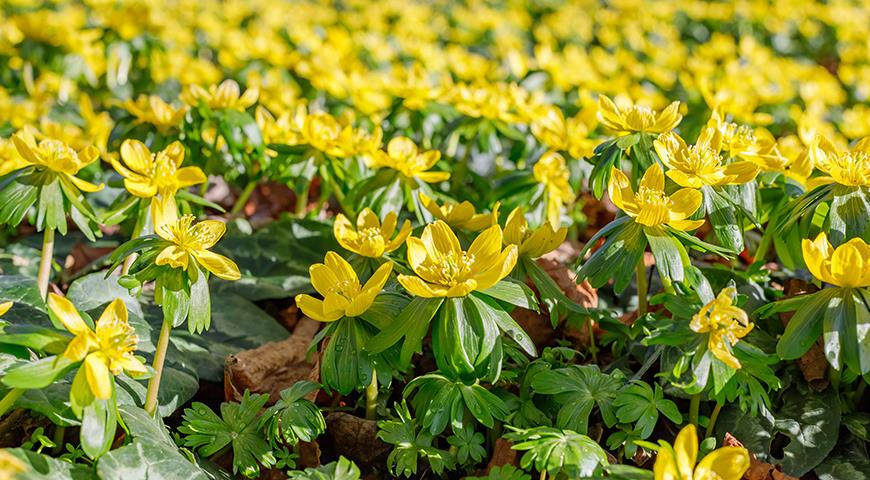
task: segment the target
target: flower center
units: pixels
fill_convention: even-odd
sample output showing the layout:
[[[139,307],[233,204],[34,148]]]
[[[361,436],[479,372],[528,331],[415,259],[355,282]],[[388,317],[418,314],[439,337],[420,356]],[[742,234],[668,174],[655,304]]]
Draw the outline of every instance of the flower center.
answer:
[[[360,290],[360,284],[350,279],[344,279],[335,284],[328,289],[328,293],[331,293],[339,295],[349,300],[358,294]]]
[[[451,287],[466,280],[470,273],[475,260],[475,255],[462,252],[461,255],[449,255],[442,258],[440,263],[424,266],[420,267],[436,279],[438,284]]]
[[[844,185],[857,186],[867,185],[870,181],[870,154],[863,152],[847,152],[838,157],[832,158],[828,161],[828,165],[820,166],[827,169],[829,174],[837,180],[837,182]]]

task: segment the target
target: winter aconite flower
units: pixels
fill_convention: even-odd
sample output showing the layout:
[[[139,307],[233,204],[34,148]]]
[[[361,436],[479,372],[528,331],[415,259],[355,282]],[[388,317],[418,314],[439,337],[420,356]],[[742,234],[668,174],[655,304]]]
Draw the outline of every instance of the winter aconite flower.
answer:
[[[870,186],[870,137],[866,137],[855,144],[851,151],[838,149],[829,139],[818,134],[809,148],[809,156],[814,166],[826,174],[826,176],[812,179],[815,185],[833,183],[853,187],[863,187]]]
[[[75,175],[83,168],[98,160],[99,152],[96,148],[89,146],[77,152],[65,143],[51,139],[43,139],[37,143],[34,137],[27,129],[13,136],[12,139],[17,151],[26,164],[49,170],[59,175],[63,175],[79,189],[86,192],[95,192],[102,189],[103,185],[95,185],[80,179]]]
[[[226,227],[224,223],[214,220],[205,220],[195,224],[193,215],[185,215],[173,223],[164,224],[157,229],[157,233],[161,238],[169,243],[158,255],[156,259],[156,265],[168,265],[173,268],[180,268],[187,270],[191,262],[195,262],[202,267],[218,277],[227,280],[238,280],[241,276],[239,269],[233,261],[222,255],[209,251],[225,233]]]
[[[187,104],[191,106],[196,106],[198,102],[202,102],[213,109],[230,109],[243,111],[256,103],[259,95],[258,89],[254,88],[249,88],[242,95],[238,83],[231,79],[227,79],[218,85],[211,85],[206,89],[200,86],[196,85],[191,86],[189,90],[182,94],[182,99]]]
[[[69,343],[62,355],[73,363],[83,361],[83,367],[75,377],[72,387],[74,391],[85,382],[93,396],[98,399],[109,399],[112,395],[113,375],[117,375],[125,371],[134,376],[146,373],[146,366],[133,355],[138,343],[138,338],[129,323],[127,309],[122,300],[116,299],[109,304],[98,319],[93,330],[87,325],[71,302],[62,296],[52,293],[48,296],[48,307],[51,312],[74,337]]]
[[[0,480],[15,480],[19,474],[28,472],[28,465],[5,449],[0,451]]]
[[[534,178],[543,186],[546,199],[546,219],[554,229],[559,227],[561,222],[561,209],[574,200],[575,195],[569,183],[570,173],[563,157],[555,152],[546,152],[535,164],[533,168]]]
[[[647,107],[634,104],[617,105],[614,101],[604,95],[599,95],[599,106],[598,119],[605,127],[619,134],[628,134],[641,132],[646,133],[662,133],[673,129],[681,122],[682,116],[679,112],[679,102],[674,102],[660,112],[655,111]]]
[[[748,316],[745,311],[733,304],[737,292],[734,287],[725,287],[715,299],[705,305],[701,309],[691,320],[690,328],[697,333],[709,333],[708,348],[716,357],[730,367],[736,369],[741,368],[741,364],[733,354],[731,349],[740,339],[748,334],[753,328],[753,324],[749,322]]]
[[[698,440],[695,425],[689,424],[680,431],[675,440],[673,446],[661,441],[656,460],[653,469],[655,480],[740,480],[750,465],[749,452],[744,447],[728,446],[716,449],[708,454],[696,464],[698,452]]]
[[[716,186],[747,183],[755,178],[759,171],[758,167],[750,161],[740,161],[724,164],[720,151],[720,145],[721,135],[715,130],[708,128],[703,130],[695,145],[689,146],[680,136],[673,132],[667,132],[660,135],[654,143],[655,150],[664,164],[668,167],[667,176],[681,187],[698,188],[705,186]]]
[[[398,233],[394,236],[397,224],[397,213],[389,212],[382,223],[375,213],[367,207],[358,215],[355,229],[347,217],[340,213],[336,216],[334,226],[334,236],[342,247],[350,251],[365,257],[378,258],[384,254],[394,251],[405,242],[411,232],[411,221],[405,220]]]
[[[429,171],[440,159],[440,152],[436,150],[420,151],[415,143],[407,137],[396,137],[389,141],[386,152],[378,150],[372,155],[369,163],[370,167],[379,168],[385,167],[393,169],[399,172],[407,179],[416,179],[428,183],[432,183],[444,181],[450,178],[450,173]]]
[[[355,317],[361,315],[370,307],[374,300],[389,278],[392,271],[392,263],[385,263],[379,267],[365,284],[361,285],[358,276],[349,263],[336,253],[331,251],[326,254],[324,262],[312,265],[309,270],[311,282],[315,290],[323,296],[323,300],[319,300],[309,295],[297,295],[295,299],[298,306],[306,316],[318,321],[329,322],[338,320],[344,317]]]
[[[493,209],[492,213],[477,213],[473,204],[467,201],[459,202],[446,202],[440,205],[421,191],[419,197],[421,203],[424,208],[437,219],[445,222],[452,227],[475,231],[481,230],[498,223],[498,203]]]
[[[567,228],[563,227],[555,230],[548,222],[536,229],[530,229],[522,208],[518,206],[509,214],[503,234],[504,245],[518,245],[518,255],[523,255],[533,258],[539,257],[553,250],[563,243],[567,234]]]
[[[420,238],[410,237],[407,241],[409,264],[416,275],[399,275],[398,279],[404,288],[414,295],[427,298],[442,297],[462,297],[476,290],[484,290],[492,286],[509,274],[514,267],[518,257],[518,249],[516,245],[510,245],[502,251],[503,234],[500,227],[495,225],[482,232],[472,243],[467,251],[463,251],[455,234],[445,222],[437,221],[426,226]]]
[[[870,286],[870,247],[862,238],[854,238],[834,248],[828,239],[826,234],[822,231],[814,241],[807,239],[802,240],[802,250],[805,263],[814,277],[824,282],[840,287],[849,288]]]
[[[684,231],[693,230],[701,226],[705,220],[691,220],[687,218],[695,213],[701,205],[702,195],[699,191],[688,188],[681,189],[668,196],[664,190],[664,176],[661,166],[654,164],[643,175],[637,193],[633,191],[628,177],[619,169],[613,168],[611,174],[608,190],[611,201],[621,210],[634,219],[637,223],[650,227],[666,224],[675,229]]]
[[[176,221],[177,215],[175,196],[178,190],[203,183],[207,180],[202,170],[196,166],[181,167],[185,154],[184,146],[177,140],[160,152],[151,153],[146,145],[137,140],[125,140],[121,146],[120,152],[123,163],[115,159],[111,162],[116,171],[124,177],[125,188],[134,196],[153,200],[151,206],[154,225],[158,226]]]
[[[124,102],[121,106],[136,118],[136,123],[147,123],[155,126],[160,132],[165,133],[171,129],[179,126],[188,110],[187,106],[175,107],[158,96],[154,95],[141,95],[135,101],[131,99]]]

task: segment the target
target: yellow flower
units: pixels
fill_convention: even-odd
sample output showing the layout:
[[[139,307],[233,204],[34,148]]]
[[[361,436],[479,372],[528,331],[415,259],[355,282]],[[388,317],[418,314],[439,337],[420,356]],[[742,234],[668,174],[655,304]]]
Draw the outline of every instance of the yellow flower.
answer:
[[[19,476],[17,475],[28,471],[28,466],[18,458],[5,450],[0,450],[0,480],[14,480]]]
[[[740,339],[748,334],[753,328],[753,324],[749,322],[748,316],[745,311],[732,304],[737,292],[734,287],[725,287],[715,299],[705,305],[701,309],[691,320],[690,328],[697,333],[709,333],[708,348],[716,357],[730,367],[736,369],[741,368],[741,364],[736,357],[732,354],[731,349]]]
[[[822,231],[814,241],[807,239],[802,240],[802,247],[803,257],[807,267],[814,277],[824,282],[840,287],[849,288],[870,286],[870,247],[862,238],[854,238],[839,246],[835,249],[828,240],[826,234]]]
[[[623,106],[619,106],[606,96],[599,95],[599,106],[598,119],[605,127],[619,134],[628,134],[637,132],[654,133],[662,133],[673,129],[681,122],[682,116],[679,112],[679,102],[673,102],[661,112],[657,112],[647,107],[629,103]]]
[[[205,220],[194,225],[193,215],[185,215],[176,222],[162,225],[156,231],[159,236],[172,244],[164,248],[158,255],[156,261],[156,265],[168,265],[173,268],[179,268],[188,269],[191,259],[207,270],[220,278],[227,280],[238,280],[241,276],[239,269],[233,261],[224,256],[209,251],[225,233],[226,227],[224,223],[214,220]]]
[[[746,183],[754,179],[759,171],[758,167],[750,161],[739,161],[724,165],[720,152],[719,141],[721,137],[718,131],[706,127],[702,132],[694,146],[688,146],[682,138],[672,131],[664,133],[654,142],[654,147],[661,160],[669,169],[665,174],[681,187],[700,188],[705,185],[716,186]]]
[[[433,183],[447,180],[450,176],[450,172],[436,172],[428,171],[440,160],[440,150],[419,151],[415,143],[407,137],[397,137],[390,140],[386,152],[378,150],[370,159],[369,166],[376,168],[387,167],[397,171],[407,178],[415,178],[428,183]]]
[[[356,228],[354,228],[348,218],[340,213],[336,216],[334,224],[334,236],[342,247],[350,251],[366,257],[379,258],[384,254],[396,250],[407,238],[411,232],[411,221],[405,220],[398,234],[393,238],[397,223],[397,213],[389,212],[382,223],[375,213],[370,208],[364,208],[357,217]]]
[[[308,112],[305,106],[299,106],[296,110],[292,120],[278,119],[281,135],[281,142],[290,145],[308,145],[330,156],[338,158],[345,158],[357,155],[371,155],[381,147],[382,131],[378,127],[371,135],[360,129],[354,128],[347,117],[339,119],[325,112]]]
[[[809,156],[815,167],[827,174],[827,176],[810,179],[816,185],[831,183],[837,183],[841,185],[858,187],[863,186],[870,186],[870,137],[866,137],[858,142],[849,152],[840,150],[826,137],[818,134],[809,148]]]
[[[581,114],[567,119],[558,107],[548,105],[533,113],[530,127],[533,135],[550,149],[566,152],[573,158],[591,157],[597,144],[597,140],[589,138],[590,129]]]
[[[787,162],[787,158],[780,152],[775,138],[765,129],[761,128],[754,130],[746,126],[730,122],[726,122],[718,110],[714,110],[707,124],[707,129],[714,129],[718,134],[719,142],[718,149],[725,152],[729,158],[740,158],[752,162],[766,171],[777,171],[782,169]]]
[[[50,293],[47,304],[52,313],[74,337],[61,355],[72,362],[83,361],[84,377],[91,392],[97,399],[109,399],[112,394],[112,375],[117,375],[125,371],[134,376],[146,373],[146,367],[133,355],[138,343],[138,338],[128,322],[127,308],[121,299],[116,299],[107,306],[96,323],[94,331],[87,325],[71,302],[58,294]]]
[[[473,231],[477,231],[489,227],[498,223],[498,203],[493,209],[492,213],[476,213],[474,205],[467,201],[459,202],[449,202],[439,205],[424,193],[420,191],[419,196],[420,201],[424,208],[437,219],[445,222],[455,228],[460,228]]]
[[[259,92],[257,88],[249,88],[242,95],[238,83],[231,79],[227,79],[218,85],[211,85],[207,90],[200,86],[194,85],[181,95],[181,99],[189,106],[194,107],[201,101],[213,109],[232,109],[241,111],[245,110],[257,102]]]
[[[28,163],[18,152],[13,141],[9,139],[0,138],[0,176],[4,176],[12,172],[19,170],[28,166]]]
[[[140,95],[135,101],[131,99],[124,102],[121,106],[137,119],[135,123],[148,123],[153,125],[162,133],[166,133],[171,129],[179,126],[188,110],[187,106],[174,107],[165,101],[161,97],[154,95]]]
[[[177,219],[177,210],[175,202],[175,195],[178,190],[205,182],[207,178],[200,168],[195,166],[179,167],[184,159],[185,151],[184,146],[177,140],[158,153],[151,153],[147,146],[137,140],[128,140],[122,143],[120,151],[123,163],[114,158],[110,161],[116,171],[124,177],[125,188],[134,196],[152,199],[151,208],[154,225],[158,227],[166,223],[174,223]]]
[[[295,299],[297,305],[305,315],[315,320],[325,322],[331,322],[344,317],[355,317],[363,314],[371,305],[389,278],[392,271],[392,263],[385,263],[379,267],[365,284],[361,286],[358,276],[349,263],[336,253],[331,251],[326,254],[324,263],[312,265],[309,270],[312,285],[317,292],[323,296],[323,300],[316,299],[309,295],[297,295]]]
[[[695,425],[689,424],[680,431],[676,438],[673,446],[659,440],[661,445],[653,468],[655,480],[740,480],[750,465],[749,452],[744,447],[729,446],[718,448],[709,453],[696,465],[698,450],[698,440]]]
[[[441,297],[462,297],[476,290],[484,290],[492,286],[509,274],[514,267],[518,257],[518,249],[516,245],[510,245],[502,251],[502,230],[498,225],[494,225],[483,232],[473,241],[467,252],[463,251],[456,236],[447,224],[442,221],[437,221],[426,226],[420,238],[410,237],[407,241],[409,265],[417,276],[407,275],[399,275],[398,280],[407,291],[416,296],[428,298]]]
[[[509,214],[503,234],[504,245],[518,245],[518,255],[525,255],[531,258],[537,258],[553,250],[563,243],[567,234],[567,228],[563,227],[555,230],[548,222],[534,230],[530,229],[524,215],[522,207],[517,207]]]
[[[8,302],[4,302],[0,303],[0,317],[1,317],[10,310],[13,305],[13,301],[6,301]]]
[[[77,152],[65,143],[51,139],[44,139],[37,144],[32,134],[27,130],[23,130],[12,137],[16,149],[21,158],[29,165],[47,169],[59,175],[64,175],[79,189],[86,192],[95,192],[103,189],[103,184],[95,185],[80,179],[75,176],[81,169],[98,160],[99,152],[96,148],[89,146]]]
[[[697,190],[686,188],[681,189],[670,195],[666,194],[664,190],[664,176],[661,166],[654,164],[643,175],[637,193],[632,190],[628,177],[619,169],[612,168],[608,191],[611,201],[621,210],[634,219],[637,223],[651,227],[666,224],[678,230],[685,231],[696,229],[704,223],[704,219],[696,220],[686,219],[696,212],[702,203],[702,194]]]
[[[544,154],[535,164],[533,168],[534,178],[543,185],[546,195],[546,219],[555,230],[561,223],[561,209],[574,200],[575,195],[569,183],[570,174],[564,158],[558,153],[550,151]]]

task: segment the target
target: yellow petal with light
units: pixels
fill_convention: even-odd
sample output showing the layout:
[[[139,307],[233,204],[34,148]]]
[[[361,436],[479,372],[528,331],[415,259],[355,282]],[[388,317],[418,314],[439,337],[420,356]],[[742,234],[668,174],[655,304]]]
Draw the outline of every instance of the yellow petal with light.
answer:
[[[677,465],[674,450],[670,445],[663,445],[658,451],[655,463],[653,467],[654,479],[657,480],[683,480],[680,475]],[[691,476],[684,478],[687,480],[691,480]]]
[[[86,333],[90,333],[90,329],[81,317],[74,305],[70,301],[64,297],[53,293],[49,293],[47,303],[48,308],[52,313],[64,326],[69,332],[75,335],[80,335]]]
[[[189,257],[187,251],[176,245],[172,245],[164,248],[158,255],[155,261],[155,265],[168,265],[173,268],[178,268],[187,269],[189,262]]]
[[[90,183],[75,176],[68,173],[67,178],[80,190],[87,193],[93,193],[99,191],[103,189],[105,185],[101,183],[98,185]]]
[[[13,306],[13,302],[12,301],[8,301],[6,302],[0,303],[0,317],[1,317],[7,313],[11,308]]]
[[[236,264],[228,258],[222,255],[206,250],[197,250],[192,253],[199,264],[216,276],[222,279],[233,281],[241,278],[241,274]]]
[[[112,394],[112,390],[113,378],[107,365],[108,361],[104,354],[95,351],[86,357],[83,366],[85,370],[86,378],[92,392],[97,399],[105,400],[111,398]]]
[[[611,172],[610,180],[608,184],[608,194],[613,204],[630,216],[637,216],[639,209],[634,197],[636,197],[631,187],[631,184],[627,176],[620,170],[612,167]]]
[[[408,292],[417,297],[430,298],[442,297],[446,295],[448,289],[442,286],[432,284],[425,282],[419,277],[410,275],[398,275],[397,280]]]
[[[296,304],[303,314],[317,321],[326,322],[331,322],[337,320],[343,316],[341,314],[328,316],[324,313],[323,305],[323,301],[314,298],[309,295],[302,294],[295,297]]]
[[[750,458],[747,450],[742,447],[722,447],[710,453],[701,460],[695,470],[694,479],[738,480],[742,478],[745,472],[749,469],[750,463]]]
[[[205,183],[208,180],[205,174],[199,167],[191,166],[179,168],[176,172],[175,176],[176,186],[179,188],[184,188]]]
[[[684,188],[673,193],[670,197],[672,204],[670,208],[670,220],[682,220],[694,214],[700,207],[703,197],[700,191],[688,188]]]
[[[226,231],[226,223],[216,220],[204,220],[197,223],[190,228],[189,234],[197,240],[197,249],[208,249],[212,247],[222,238]]]
[[[153,223],[155,227],[155,231],[159,234],[162,230],[160,227],[178,222],[178,210],[174,196],[156,196],[151,198],[150,209]]]
[[[664,173],[661,166],[657,164],[654,164],[648,168],[641,179],[639,187],[648,189],[648,190],[657,192],[664,191]]]
[[[130,169],[139,174],[145,175],[149,173],[153,165],[153,158],[151,153],[147,146],[140,141],[133,139],[128,139],[123,142],[120,148],[121,157],[124,162]],[[118,172],[123,175],[123,171]]]
[[[412,228],[411,222],[405,219],[399,232],[385,247],[385,252],[391,252],[395,250],[405,242],[411,234]]]
[[[125,303],[120,298],[116,298],[105,308],[97,322],[95,331],[100,332],[101,329],[106,328],[113,324],[117,323],[128,324],[128,312]]]

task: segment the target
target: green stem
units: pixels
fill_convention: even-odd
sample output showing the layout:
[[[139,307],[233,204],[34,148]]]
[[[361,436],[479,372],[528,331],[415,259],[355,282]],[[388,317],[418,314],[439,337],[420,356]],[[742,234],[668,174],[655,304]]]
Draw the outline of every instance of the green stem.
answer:
[[[706,428],[705,438],[710,437],[713,433],[715,425],[722,407],[721,403],[717,402],[710,416],[708,423],[707,430]]]
[[[770,233],[776,228],[769,223],[763,234],[758,246],[755,252],[753,259],[755,261],[763,261],[765,258],[773,240],[773,235]]]
[[[296,200],[295,213],[298,218],[303,218],[307,212],[308,200],[311,185],[311,181],[305,182],[300,193],[299,191]]]
[[[540,473],[539,480],[546,480],[547,476],[547,472],[546,470],[542,470]]]
[[[636,277],[638,301],[638,317],[642,316],[646,314],[648,310],[648,301],[647,297],[648,293],[648,289],[646,273],[646,267],[642,256],[636,267]]]
[[[13,388],[7,392],[5,396],[0,400],[0,418],[14,405],[18,398],[22,396],[25,390],[20,388]]]
[[[145,400],[144,409],[147,413],[153,416],[156,411],[158,403],[158,395],[161,378],[169,342],[172,325],[171,319],[165,317],[160,332],[152,367],[154,370],[154,374],[149,381]]]
[[[247,183],[244,189],[241,193],[237,199],[230,212],[232,214],[238,214],[243,209],[257,185],[257,181],[254,180]]]
[[[593,321],[591,317],[586,320],[586,324],[588,328],[590,343],[588,349],[591,355],[593,363],[597,363],[597,354],[598,348],[596,344],[594,329]]]
[[[664,291],[669,294],[674,294],[676,293],[674,287],[673,288],[673,283],[670,278],[664,276],[660,276],[661,282],[662,282]]]
[[[373,369],[372,374],[372,380],[366,388],[365,396],[366,398],[366,420],[377,420],[378,385],[377,374]]]
[[[699,392],[691,397],[689,413],[689,419],[690,423],[696,427],[698,426],[699,410],[701,397]]]
[[[38,274],[38,284],[39,292],[44,300],[47,296],[51,274],[54,246],[54,230],[51,228],[45,228],[44,234]]]
[[[55,444],[53,451],[56,454],[61,452],[63,448],[64,444],[65,434],[65,426],[56,425],[54,430],[53,439],[52,439]]]
[[[131,233],[131,240],[140,237],[144,228],[144,224],[146,223],[149,210],[149,208],[140,208],[137,215],[137,219],[132,232]],[[131,253],[125,260],[122,266],[121,275],[126,275],[135,261],[137,257],[136,253]]]

